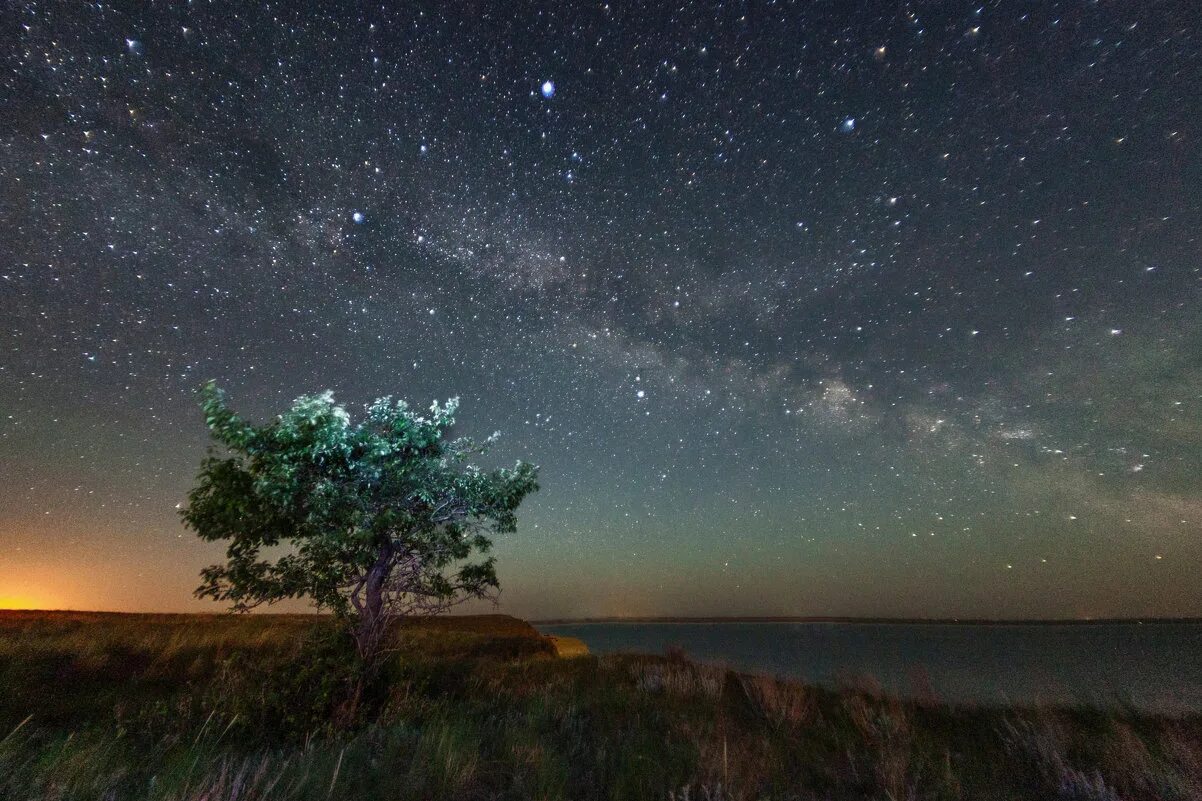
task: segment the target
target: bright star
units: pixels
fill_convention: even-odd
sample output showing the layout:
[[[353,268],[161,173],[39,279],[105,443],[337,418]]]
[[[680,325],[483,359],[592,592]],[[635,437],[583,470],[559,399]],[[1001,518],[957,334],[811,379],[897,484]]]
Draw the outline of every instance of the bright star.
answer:
[[[543,97],[550,99],[555,94],[556,88],[554,83],[550,80],[545,80],[540,87]]]
[[[365,219],[365,215],[359,211],[355,211],[352,215],[352,219],[354,223],[358,224],[362,224]]]

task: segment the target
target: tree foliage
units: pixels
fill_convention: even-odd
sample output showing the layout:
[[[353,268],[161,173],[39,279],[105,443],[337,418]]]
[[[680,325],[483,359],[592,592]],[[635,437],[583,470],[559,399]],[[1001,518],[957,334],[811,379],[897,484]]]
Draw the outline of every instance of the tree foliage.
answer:
[[[205,421],[219,447],[208,453],[182,515],[185,524],[206,540],[228,542],[226,563],[205,568],[196,595],[229,602],[237,612],[289,598],[308,598],[351,623],[362,656],[374,657],[389,621],[400,615],[437,613],[465,599],[491,597],[498,588],[490,536],[515,532],[517,507],[537,486],[537,467],[525,463],[486,472],[468,461],[485,453],[498,434],[480,443],[468,438],[448,439],[459,402],[434,403],[425,416],[386,396],[369,405],[365,418],[356,424],[329,392],[299,398],[270,424],[256,426],[237,415],[212,381],[200,392]]]

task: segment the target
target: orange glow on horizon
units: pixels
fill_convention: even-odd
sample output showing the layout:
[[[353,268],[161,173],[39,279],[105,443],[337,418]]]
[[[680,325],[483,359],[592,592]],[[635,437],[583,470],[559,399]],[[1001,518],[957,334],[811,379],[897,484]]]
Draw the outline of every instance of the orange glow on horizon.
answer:
[[[0,595],[0,610],[44,610],[56,608],[57,604],[52,603],[43,598],[39,598],[31,595],[10,594]]]

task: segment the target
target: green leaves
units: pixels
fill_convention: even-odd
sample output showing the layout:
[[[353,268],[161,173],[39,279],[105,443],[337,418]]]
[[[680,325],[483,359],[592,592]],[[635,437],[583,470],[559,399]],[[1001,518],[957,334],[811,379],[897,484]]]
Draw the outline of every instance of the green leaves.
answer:
[[[491,546],[490,535],[516,531],[516,510],[527,495],[537,490],[537,467],[519,461],[511,468],[486,471],[468,462],[496,442],[497,434],[480,444],[468,438],[448,439],[459,405],[458,398],[432,404],[424,416],[388,396],[374,401],[357,424],[329,392],[300,397],[270,424],[255,426],[232,412],[222,391],[211,381],[200,390],[200,402],[206,423],[222,453],[207,456],[181,515],[186,525],[204,539],[228,541],[226,564],[205,568],[197,595],[227,601],[238,611],[288,598],[309,597],[322,607],[364,623],[364,630],[377,631],[380,616],[439,611],[467,597],[484,597],[498,586],[492,558],[466,563],[474,552],[485,553]]]

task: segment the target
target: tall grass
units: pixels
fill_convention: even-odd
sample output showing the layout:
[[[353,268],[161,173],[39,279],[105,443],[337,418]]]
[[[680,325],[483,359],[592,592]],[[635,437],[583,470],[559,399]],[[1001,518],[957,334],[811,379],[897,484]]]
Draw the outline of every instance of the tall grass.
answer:
[[[1136,801],[1202,799],[1202,718],[1175,719],[1087,709],[971,709],[900,701],[865,679],[825,688],[694,663],[682,655],[557,659],[549,643],[521,621],[497,617],[431,622],[403,627],[395,633],[395,652],[365,702],[347,719],[342,706],[356,666],[328,621],[313,617],[71,616],[0,615],[0,799],[15,801],[328,801],[336,799],[672,799],[676,801],[742,801],[753,799],[1081,799]]]

